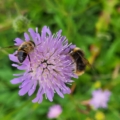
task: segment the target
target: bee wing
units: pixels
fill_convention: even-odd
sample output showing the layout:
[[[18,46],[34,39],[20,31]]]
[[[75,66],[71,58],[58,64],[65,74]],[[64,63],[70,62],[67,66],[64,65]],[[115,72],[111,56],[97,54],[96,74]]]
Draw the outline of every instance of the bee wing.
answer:
[[[15,46],[9,46],[7,47],[0,47],[0,51],[6,54],[9,54],[5,49],[17,48],[16,49],[19,47]]]
[[[85,64],[91,67],[92,67],[92,66],[87,59],[83,57],[84,58],[82,58]]]
[[[82,55],[78,53],[82,60],[83,60],[84,64],[88,65],[88,66],[92,67],[92,66],[86,58],[85,59],[83,55],[82,57]]]
[[[0,49],[9,49],[14,48],[18,48],[18,46],[9,46],[7,47],[0,47]]]

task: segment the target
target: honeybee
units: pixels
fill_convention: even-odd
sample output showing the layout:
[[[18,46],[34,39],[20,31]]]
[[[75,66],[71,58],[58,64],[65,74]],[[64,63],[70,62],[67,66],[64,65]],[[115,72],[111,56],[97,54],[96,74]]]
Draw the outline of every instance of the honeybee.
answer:
[[[29,54],[35,47],[35,43],[32,41],[26,41],[28,42],[24,42],[18,47],[17,54],[14,56],[17,56],[20,63],[21,63],[26,59],[27,55],[30,62],[30,58]]]
[[[72,58],[76,66],[75,67],[75,74],[79,75],[78,76],[82,75],[85,71],[86,66],[89,65],[91,66],[89,62],[85,57],[83,51],[79,48],[78,47],[74,48],[71,52],[70,50],[70,55]]]
[[[24,61],[28,55],[28,58],[30,62],[30,67],[31,65],[31,62],[29,54],[35,47],[35,43],[32,41],[26,41],[24,42],[19,46],[18,47],[17,46],[13,46],[5,47],[3,48],[16,48],[17,47],[17,48],[18,49],[16,54],[14,55],[17,56],[18,59],[20,63],[24,62]],[[31,66],[31,71],[32,71],[32,67]]]

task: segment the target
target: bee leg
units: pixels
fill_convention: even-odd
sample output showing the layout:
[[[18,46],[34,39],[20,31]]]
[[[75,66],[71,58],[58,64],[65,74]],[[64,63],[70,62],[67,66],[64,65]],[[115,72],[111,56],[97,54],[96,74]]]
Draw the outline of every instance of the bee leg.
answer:
[[[31,71],[30,69],[29,73],[32,72],[33,72],[31,62],[29,54],[28,53],[28,58],[30,62]]]

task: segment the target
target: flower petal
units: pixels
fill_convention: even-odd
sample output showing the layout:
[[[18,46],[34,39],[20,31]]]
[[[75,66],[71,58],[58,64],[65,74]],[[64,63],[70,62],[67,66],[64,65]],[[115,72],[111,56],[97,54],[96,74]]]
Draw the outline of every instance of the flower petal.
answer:
[[[33,41],[34,41],[37,46],[38,41],[37,40],[37,36],[33,29],[32,28],[29,28],[28,32],[29,31]]]
[[[22,65],[17,67],[19,70],[25,70],[27,67],[27,65],[23,64]]]
[[[13,74],[13,76],[22,76],[24,74]]]
[[[59,38],[61,36],[62,30],[59,30],[57,33],[57,38]]]
[[[63,94],[62,93],[57,86],[56,88],[55,86],[55,89],[57,93],[60,97],[64,98]]]
[[[20,78],[15,78],[10,81],[12,84],[17,84],[22,82],[23,81],[22,77],[18,77]]]
[[[47,33],[50,37],[51,33],[50,29],[46,26],[45,26],[42,28],[41,37],[44,41],[44,37],[45,38],[47,37]]]
[[[26,33],[24,33],[24,36],[26,41],[30,41],[30,38],[28,34]]]
[[[9,59],[14,62],[19,62],[17,57],[13,54],[9,54]]]
[[[36,102],[41,103],[43,99],[43,95],[44,93],[42,89],[40,87],[37,94],[37,97],[31,101],[34,103]]]
[[[17,37],[14,41],[16,42],[14,45],[18,46],[22,44],[24,41],[22,39],[18,38]]]
[[[21,89],[20,88],[19,95],[22,96],[28,92],[32,85],[32,83],[30,83],[28,84]]]
[[[28,95],[31,96],[34,92],[36,90],[37,82],[36,80],[34,83],[34,84],[30,90],[29,89]]]
[[[20,65],[16,64],[12,64],[13,67],[18,67]]]
[[[43,99],[43,92],[41,92],[40,96],[39,94],[39,99],[38,103],[41,103]]]
[[[53,101],[53,97],[52,94],[53,96],[52,92],[54,92],[50,89],[46,89],[46,93],[47,97],[50,101]]]
[[[67,89],[62,89],[62,92],[65,94],[70,94],[71,93],[71,89],[67,87],[65,88]]]
[[[25,79],[19,87],[20,88],[22,88],[31,82],[31,80],[29,79]]]

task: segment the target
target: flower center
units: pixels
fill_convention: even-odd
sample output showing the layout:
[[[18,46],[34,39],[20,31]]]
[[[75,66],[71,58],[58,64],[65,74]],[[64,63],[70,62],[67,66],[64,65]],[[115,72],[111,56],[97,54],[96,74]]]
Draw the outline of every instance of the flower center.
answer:
[[[37,55],[35,50],[34,55],[34,57],[31,56],[32,60],[31,63],[32,73],[31,71],[32,76],[34,76],[39,73],[41,73],[41,75],[46,76],[53,72],[54,70],[54,72],[59,71],[54,69],[59,68],[55,66],[57,66],[61,67],[60,66],[55,64],[59,64],[60,60],[59,59],[61,58],[57,57],[55,59],[54,54],[53,52],[52,54],[50,53],[49,52],[46,58],[45,53],[39,52],[39,55],[37,52]]]

